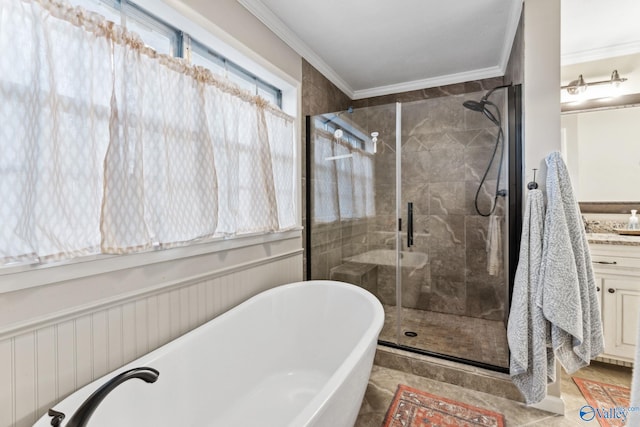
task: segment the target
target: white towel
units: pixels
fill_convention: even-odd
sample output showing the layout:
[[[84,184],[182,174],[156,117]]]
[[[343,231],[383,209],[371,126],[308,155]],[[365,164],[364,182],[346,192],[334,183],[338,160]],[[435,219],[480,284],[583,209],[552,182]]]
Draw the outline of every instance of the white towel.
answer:
[[[489,275],[498,275],[502,272],[501,265],[502,265],[501,260],[503,255],[502,248],[502,237],[500,220],[498,216],[492,214],[489,218],[488,234],[486,242],[487,264],[487,271]]]
[[[638,321],[638,337],[636,341],[635,358],[631,388],[631,393],[630,408],[638,408],[633,411],[629,411],[626,425],[629,427],[635,427],[640,426],[640,315]]]
[[[514,283],[511,307],[507,328],[507,335],[510,351],[510,375],[513,382],[521,392],[528,404],[538,403],[546,396],[547,382],[555,380],[555,367],[553,351],[546,346],[547,340],[548,323],[544,317],[541,309],[536,304],[540,265],[542,260],[544,211],[544,198],[541,190],[535,189],[529,191],[524,214],[519,257]]]
[[[559,153],[555,152],[546,157],[547,173],[546,183],[547,199],[547,209],[545,217],[542,260],[540,270],[540,286],[537,303],[551,325],[550,342],[558,359],[569,374],[589,364],[591,360],[603,351],[604,347],[601,318],[587,238],[577,202],[574,196],[567,168]]]

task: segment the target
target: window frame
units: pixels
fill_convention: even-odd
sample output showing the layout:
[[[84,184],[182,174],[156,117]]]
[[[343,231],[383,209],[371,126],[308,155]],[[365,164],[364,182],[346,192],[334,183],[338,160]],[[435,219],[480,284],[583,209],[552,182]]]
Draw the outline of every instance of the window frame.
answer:
[[[194,52],[208,60],[221,66],[227,74],[224,78],[229,78],[229,74],[251,84],[253,94],[259,95],[261,90],[269,95],[269,101],[273,101],[274,105],[281,109],[283,97],[281,89],[258,76],[254,73],[243,67],[200,40],[194,37],[188,32],[168,22],[135,2],[128,0],[90,0],[112,9],[115,13],[119,13],[124,22],[125,27],[130,19],[143,26],[147,26],[151,29],[167,37],[170,42],[169,54],[174,57],[184,58],[191,62],[191,52]],[[76,0],[73,4],[82,4],[81,0]],[[157,49],[155,46],[149,47]]]
[[[253,73],[245,69],[209,47],[203,43],[187,35],[184,39],[184,43],[186,46],[184,50],[190,52],[190,55],[194,53],[214,63],[224,70],[227,74],[232,74],[255,86],[255,95],[259,95],[260,89],[268,93],[272,102],[280,108],[282,108],[282,90],[271,84],[261,79]],[[223,77],[230,78],[227,75]]]
[[[186,246],[145,251],[123,255],[99,254],[84,256],[57,262],[42,264],[24,264],[0,268],[0,294],[41,286],[103,274],[170,261],[261,245],[291,239],[300,239],[302,227],[297,227],[293,229],[269,233],[248,233],[230,238],[224,237],[219,237],[200,242],[195,242]]]

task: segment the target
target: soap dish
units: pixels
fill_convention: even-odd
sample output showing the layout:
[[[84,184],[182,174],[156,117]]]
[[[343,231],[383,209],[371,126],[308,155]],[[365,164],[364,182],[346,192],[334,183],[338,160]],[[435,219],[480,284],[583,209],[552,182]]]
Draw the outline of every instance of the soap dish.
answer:
[[[640,230],[636,229],[616,229],[617,234],[624,235],[635,235],[640,236]]]

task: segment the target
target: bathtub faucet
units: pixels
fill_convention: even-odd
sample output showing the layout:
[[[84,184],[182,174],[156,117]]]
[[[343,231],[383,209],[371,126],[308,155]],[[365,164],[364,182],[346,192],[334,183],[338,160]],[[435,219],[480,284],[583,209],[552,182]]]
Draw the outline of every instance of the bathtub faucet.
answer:
[[[139,367],[124,372],[114,377],[99,388],[87,398],[71,417],[65,427],[82,427],[86,426],[94,411],[105,397],[118,386],[129,379],[138,378],[143,380],[148,383],[153,383],[159,378],[159,372],[153,368],[145,367]],[[54,417],[50,425],[57,426],[64,418],[64,414],[50,409],[48,414]]]

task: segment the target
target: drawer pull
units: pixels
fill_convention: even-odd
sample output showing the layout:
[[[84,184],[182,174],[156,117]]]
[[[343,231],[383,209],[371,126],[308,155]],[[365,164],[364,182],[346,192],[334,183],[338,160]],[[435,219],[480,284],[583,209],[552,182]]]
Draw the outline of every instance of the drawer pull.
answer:
[[[594,263],[610,265],[615,265],[618,263],[615,261],[593,261]]]
[[[601,290],[599,286],[596,287],[597,292],[601,292],[599,291]]]
[[[612,294],[615,293],[615,289],[614,288],[610,288],[609,287],[608,292]]]

